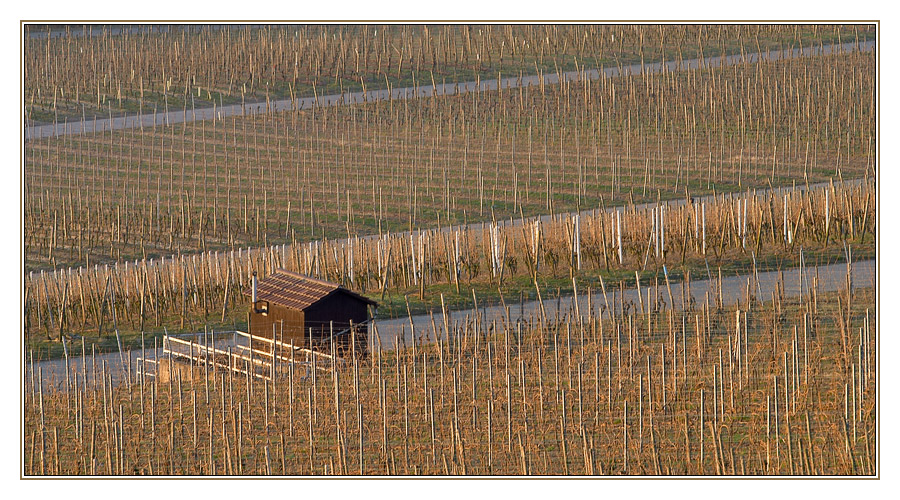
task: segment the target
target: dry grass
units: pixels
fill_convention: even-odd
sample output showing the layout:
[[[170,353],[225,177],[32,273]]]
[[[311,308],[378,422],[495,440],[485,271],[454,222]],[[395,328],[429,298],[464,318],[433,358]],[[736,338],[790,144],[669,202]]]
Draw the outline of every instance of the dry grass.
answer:
[[[685,311],[619,305],[564,312],[558,320],[538,315],[511,322],[454,319],[450,331],[427,332],[441,341],[392,352],[377,352],[367,361],[355,360],[336,372],[320,371],[312,378],[299,364],[274,383],[200,368],[193,378],[111,385],[104,370],[72,381],[70,391],[44,391],[25,387],[24,474],[248,474],[579,475],[585,474],[870,475],[877,473],[875,403],[876,331],[873,289],[856,289],[850,302],[846,292],[808,295],[800,303],[780,297],[768,304],[752,300],[724,310],[705,302]]]

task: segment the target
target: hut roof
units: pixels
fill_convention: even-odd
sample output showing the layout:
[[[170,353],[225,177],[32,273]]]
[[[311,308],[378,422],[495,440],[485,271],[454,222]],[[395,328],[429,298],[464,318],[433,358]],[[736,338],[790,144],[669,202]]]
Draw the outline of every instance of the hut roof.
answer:
[[[309,276],[283,269],[278,269],[272,274],[257,281],[257,299],[263,301],[293,309],[304,310],[323,299],[336,293],[343,293],[371,305],[378,306],[375,301],[344,288],[339,284],[317,279]],[[243,289],[243,294],[248,296],[252,295],[252,288]]]

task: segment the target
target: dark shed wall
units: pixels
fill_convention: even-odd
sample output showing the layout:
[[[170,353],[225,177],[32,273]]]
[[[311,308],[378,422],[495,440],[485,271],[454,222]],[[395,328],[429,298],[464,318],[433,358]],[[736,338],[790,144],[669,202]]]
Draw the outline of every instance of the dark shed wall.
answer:
[[[363,323],[368,319],[367,303],[339,291],[316,303],[305,310],[305,326],[307,333],[311,327],[314,341],[320,339],[328,341],[330,333],[330,325],[332,321],[335,333],[349,328],[351,320],[355,325]],[[364,343],[368,332],[366,325],[356,332],[361,337],[357,340]]]

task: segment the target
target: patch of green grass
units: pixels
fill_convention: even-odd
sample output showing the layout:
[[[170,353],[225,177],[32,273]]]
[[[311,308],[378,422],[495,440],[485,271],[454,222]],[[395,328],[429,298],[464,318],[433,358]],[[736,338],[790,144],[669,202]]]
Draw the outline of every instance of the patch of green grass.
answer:
[[[179,317],[171,316],[162,319],[158,328],[148,320],[142,337],[140,329],[128,324],[119,324],[119,337],[124,351],[141,349],[142,343],[147,350],[153,350],[155,340],[161,345],[161,339],[166,334],[173,335],[206,331],[225,331],[238,330],[247,331],[246,309],[239,307],[229,312],[224,323],[220,316],[201,317],[193,315],[186,319],[183,329]],[[33,334],[25,339],[25,350],[36,359],[58,359],[65,356],[65,349],[67,346],[69,354],[80,354],[83,340],[86,352],[90,353],[92,345],[96,353],[117,352],[119,348],[115,332],[110,324],[104,326],[104,332],[98,336],[97,330],[66,335],[66,346],[59,338],[49,339],[46,331],[41,335]]]
[[[521,301],[533,301],[538,299],[534,282],[529,275],[520,274],[504,278],[500,285],[482,280],[460,283],[458,294],[454,283],[432,284],[424,287],[424,294],[416,287],[390,291],[382,297],[374,291],[368,295],[379,302],[378,319],[394,319],[414,315],[441,312],[441,295],[445,306],[450,311],[471,309],[475,306],[474,292],[479,307],[505,304],[511,307]],[[717,279],[720,268],[723,277],[742,275],[754,272],[754,257],[748,248],[747,252],[732,252],[717,259],[712,254],[705,260],[693,258],[681,263],[669,261],[667,268],[670,283],[674,286],[681,283],[689,272],[692,280]],[[602,288],[600,275],[608,291],[612,291],[621,282],[627,287],[635,287],[635,270],[618,268],[609,270],[599,269],[583,270],[574,274],[574,279],[579,293],[598,293]],[[566,275],[568,269],[561,265],[556,271],[546,271],[538,275],[537,281],[541,291],[541,299],[545,301],[572,296],[575,291],[572,277]],[[755,258],[756,272],[792,269],[800,266],[799,246],[791,252],[768,253]],[[827,247],[815,247],[804,249],[804,262],[807,267],[843,260],[844,252],[842,245],[832,244]],[[665,284],[665,274],[660,266],[638,271],[642,287],[659,280],[660,285]],[[853,246],[854,261],[867,260],[876,257],[874,243]]]

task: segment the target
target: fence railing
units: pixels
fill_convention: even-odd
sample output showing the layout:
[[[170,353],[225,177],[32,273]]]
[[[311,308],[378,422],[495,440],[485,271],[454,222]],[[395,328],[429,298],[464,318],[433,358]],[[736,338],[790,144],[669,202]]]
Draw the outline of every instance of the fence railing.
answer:
[[[169,376],[173,375],[175,370],[181,371],[187,366],[193,374],[193,369],[230,371],[243,375],[270,381],[277,377],[288,375],[298,369],[304,370],[305,378],[311,375],[312,370],[328,371],[346,365],[346,360],[340,356],[318,351],[305,346],[299,346],[274,339],[255,335],[242,331],[237,330],[213,334],[165,335],[162,341],[162,355],[159,359],[137,358],[137,377],[159,377],[161,370],[169,370]],[[365,325],[368,321],[335,333],[334,338],[352,333],[352,328]],[[217,347],[216,342],[226,338],[229,334],[233,337],[230,345]],[[247,339],[246,346],[238,339]],[[203,335],[203,340],[194,340]],[[164,359],[170,362],[163,366]]]

